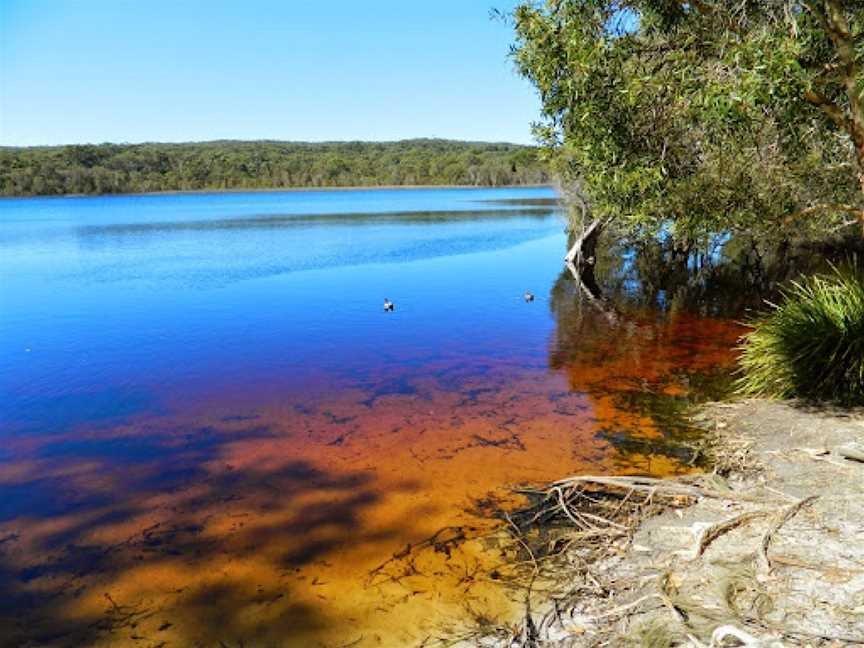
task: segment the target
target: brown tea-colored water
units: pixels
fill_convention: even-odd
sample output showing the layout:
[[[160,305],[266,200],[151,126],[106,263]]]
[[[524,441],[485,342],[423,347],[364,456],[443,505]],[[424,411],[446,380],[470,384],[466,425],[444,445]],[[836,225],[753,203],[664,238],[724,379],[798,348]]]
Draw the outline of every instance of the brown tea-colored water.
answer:
[[[493,577],[503,556],[490,539],[497,523],[488,512],[517,502],[508,487],[526,483],[540,484],[575,473],[643,473],[661,475],[691,470],[690,429],[681,415],[687,403],[717,394],[734,361],[732,349],[740,330],[732,321],[644,307],[611,315],[579,297],[580,289],[559,269],[563,237],[544,221],[526,220],[523,232],[543,232],[476,255],[407,260],[400,265],[262,280],[225,290],[217,301],[235,306],[231,312],[201,310],[198,336],[182,341],[183,329],[152,332],[138,343],[163,350],[156,365],[133,349],[137,333],[116,323],[117,349],[110,362],[89,364],[76,352],[40,387],[52,393],[47,407],[10,389],[20,406],[5,418],[0,467],[0,646],[386,646],[427,645],[479,622],[508,623],[519,611],[520,597]],[[400,272],[402,297],[392,318],[376,303],[362,314],[350,297]],[[344,307],[325,306],[307,287],[334,287],[338,278]],[[94,380],[83,388],[55,387],[89,369]],[[520,300],[526,276],[539,297],[533,304]],[[22,359],[17,371],[23,385],[37,385]],[[308,308],[284,304],[287,295],[302,295]],[[136,375],[135,388],[116,376]],[[470,280],[450,280],[470,268]],[[90,353],[111,355],[94,344]]]
[[[107,645],[323,645],[411,645],[454,629],[478,616],[505,623],[515,611],[510,593],[488,576],[501,557],[479,543],[453,544],[452,551],[422,551],[412,571],[399,562],[376,571],[386,560],[439,533],[437,540],[481,537],[491,521],[472,512],[478,498],[507,498],[506,486],[526,482],[541,483],[574,473],[644,472],[663,475],[686,469],[687,454],[664,453],[672,431],[663,429],[664,416],[633,404],[641,399],[672,402],[688,395],[692,374],[713,372],[730,366],[730,347],[739,331],[730,323],[681,315],[659,321],[633,322],[581,355],[579,338],[553,341],[556,368],[522,367],[519,358],[490,360],[481,369],[443,364],[431,366],[402,393],[352,387],[269,404],[250,415],[233,415],[230,394],[218,408],[152,421],[145,418],[76,435],[66,460],[27,460],[28,451],[42,443],[64,444],[64,439],[21,439],[10,449],[23,458],[3,464],[0,481],[7,489],[37,479],[54,485],[69,510],[16,519],[2,526],[6,606],[23,614],[6,620],[5,637],[33,637],[36,643]],[[91,444],[150,447],[153,454],[132,465],[112,466],[111,455],[78,462],[73,449]],[[380,376],[383,384],[400,379],[396,368]],[[36,499],[53,494],[33,492]]]

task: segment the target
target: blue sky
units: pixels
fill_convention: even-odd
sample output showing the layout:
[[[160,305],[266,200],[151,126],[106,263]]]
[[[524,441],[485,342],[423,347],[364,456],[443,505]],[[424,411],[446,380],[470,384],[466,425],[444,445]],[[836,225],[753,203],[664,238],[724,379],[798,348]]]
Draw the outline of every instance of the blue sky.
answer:
[[[511,35],[508,25],[489,19],[490,8],[509,9],[513,0],[284,0],[278,1],[232,0],[0,0],[0,145],[26,145],[93,142],[190,141],[215,139],[354,140],[390,140],[414,137],[439,137],[492,141],[531,142],[530,122],[538,117],[539,103],[529,83],[517,77],[507,56]]]

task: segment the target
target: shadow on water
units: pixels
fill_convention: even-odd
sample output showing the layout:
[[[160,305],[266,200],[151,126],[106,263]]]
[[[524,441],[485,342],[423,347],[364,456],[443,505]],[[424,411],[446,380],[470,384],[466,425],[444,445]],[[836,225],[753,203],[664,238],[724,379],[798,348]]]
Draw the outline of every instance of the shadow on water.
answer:
[[[0,646],[94,645],[100,642],[144,641],[157,646],[162,639],[183,645],[279,644],[280,637],[297,637],[340,622],[327,616],[323,607],[297,600],[291,593],[299,581],[289,576],[348,542],[355,546],[376,545],[398,535],[397,528],[370,531],[360,522],[365,510],[379,503],[381,494],[370,471],[332,473],[303,460],[284,457],[259,468],[236,469],[222,462],[227,446],[267,447],[277,434],[270,426],[233,421],[221,426],[130,429],[65,439],[17,453],[18,461],[4,465],[0,478],[4,496],[0,524],[0,594],[4,603],[0,615]],[[401,487],[410,491],[416,487],[405,481]]]

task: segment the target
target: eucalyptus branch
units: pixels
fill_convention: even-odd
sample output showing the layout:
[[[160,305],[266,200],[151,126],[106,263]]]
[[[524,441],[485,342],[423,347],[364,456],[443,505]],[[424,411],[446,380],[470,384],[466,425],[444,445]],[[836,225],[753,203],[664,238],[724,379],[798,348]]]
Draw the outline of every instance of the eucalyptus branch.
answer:
[[[809,216],[821,212],[826,212],[830,211],[846,213],[855,216],[858,222],[864,223],[864,209],[847,204],[825,203],[820,203],[800,210],[792,214],[784,220],[787,225],[800,218],[805,216]]]
[[[805,91],[803,97],[806,101],[820,110],[837,126],[849,134],[852,135],[853,126],[849,119],[843,110],[834,102],[821,93],[811,89]]]

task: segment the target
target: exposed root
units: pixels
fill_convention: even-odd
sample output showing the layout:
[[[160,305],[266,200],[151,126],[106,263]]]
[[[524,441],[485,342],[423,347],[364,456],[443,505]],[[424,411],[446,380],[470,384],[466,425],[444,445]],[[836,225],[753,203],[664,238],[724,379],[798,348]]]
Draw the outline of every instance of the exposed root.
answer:
[[[517,556],[508,575],[513,583],[530,580],[523,625],[499,629],[474,645],[512,648],[630,646],[713,648],[744,646],[752,648],[832,647],[864,644],[864,623],[854,597],[837,606],[832,591],[847,582],[846,592],[856,593],[864,583],[864,566],[841,549],[837,565],[830,562],[839,552],[829,547],[820,552],[816,533],[828,544],[842,542],[839,526],[848,534],[860,528],[855,512],[860,509],[854,485],[864,474],[842,479],[854,487],[835,491],[841,499],[832,505],[821,486],[825,480],[796,477],[814,465],[797,452],[776,452],[777,444],[761,443],[758,456],[750,439],[732,433],[723,420],[716,420],[705,441],[694,448],[694,460],[708,458],[714,467],[713,473],[668,479],[633,476],[576,476],[549,484],[547,488],[517,490],[529,499],[528,505],[506,516]],[[819,460],[820,470],[833,476],[824,460],[835,456],[847,470],[860,466],[857,442],[803,455]],[[802,488],[820,487],[820,496],[794,497]],[[806,507],[813,507],[812,517],[790,524]],[[770,555],[773,546],[782,542],[782,555]],[[779,465],[783,479],[776,478]]]
[[[644,583],[609,582],[607,565],[632,549],[634,532],[649,518],[661,512],[687,507],[702,499],[717,499],[739,504],[760,504],[761,508],[746,511],[705,527],[691,548],[691,560],[701,560],[712,543],[740,527],[775,517],[775,521],[763,535],[760,554],[766,562],[771,540],[788,520],[816,497],[799,500],[778,510],[778,504],[789,499],[784,493],[761,495],[725,492],[690,481],[666,480],[631,476],[578,476],[556,482],[544,490],[520,490],[531,498],[530,505],[512,514],[504,514],[520,551],[528,557],[532,569],[526,602],[525,622],[519,628],[511,629],[507,640],[497,645],[525,648],[538,646],[568,645],[564,639],[568,630],[593,635],[600,646],[616,619],[634,619],[663,607],[691,646],[707,647],[697,637],[702,629],[692,624],[692,604],[678,599],[680,574],[668,570],[658,579],[654,590],[635,597],[631,594],[644,590]],[[745,646],[772,648],[783,645],[767,626],[752,622],[742,630],[742,615],[731,612],[726,625],[722,625],[711,636],[710,646],[725,646],[730,638]],[[537,580],[545,582],[547,591],[558,591],[550,610],[536,622],[531,612],[531,587]],[[609,606],[593,614],[579,613],[577,609],[586,595],[597,601],[626,599],[624,603]],[[730,585],[730,612],[736,608],[737,586]]]
[[[768,511],[751,511],[739,515],[735,517],[710,526],[703,531],[698,543],[696,553],[696,557],[701,557],[713,541],[725,534],[743,525],[755,520],[767,517],[771,513]]]
[[[801,500],[783,510],[781,514],[774,524],[763,535],[760,547],[760,566],[766,574],[771,572],[772,568],[771,562],[768,553],[772,539],[778,533],[782,526],[798,513],[802,508],[814,502],[819,497],[814,495]]]

